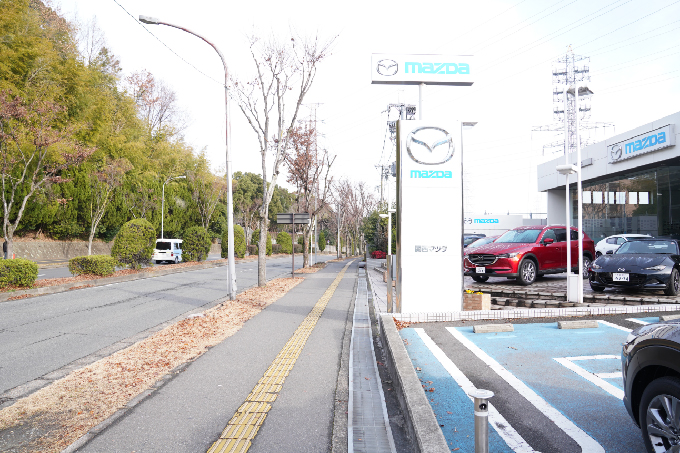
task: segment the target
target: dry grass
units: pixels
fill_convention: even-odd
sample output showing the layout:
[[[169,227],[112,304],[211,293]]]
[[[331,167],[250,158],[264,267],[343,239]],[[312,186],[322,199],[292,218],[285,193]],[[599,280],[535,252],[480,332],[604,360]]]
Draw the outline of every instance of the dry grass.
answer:
[[[36,429],[37,434],[26,440],[20,451],[27,452],[59,452],[124,406],[130,400],[148,388],[174,368],[201,355],[209,348],[219,343],[239,330],[247,320],[275,301],[304,279],[281,278],[270,281],[266,287],[249,289],[240,294],[235,301],[218,305],[199,316],[194,316],[176,323],[129,347],[79,370],[0,411],[0,432],[13,429],[27,431],[27,424],[39,427],[49,425],[52,429]]]

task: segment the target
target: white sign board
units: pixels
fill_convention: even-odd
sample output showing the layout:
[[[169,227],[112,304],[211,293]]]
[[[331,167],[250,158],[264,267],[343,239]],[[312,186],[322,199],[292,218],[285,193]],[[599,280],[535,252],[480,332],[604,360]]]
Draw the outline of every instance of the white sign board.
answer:
[[[449,312],[462,310],[463,277],[462,270],[462,175],[461,148],[461,124],[456,121],[426,121],[398,120],[397,125],[397,232],[397,307],[403,313],[430,312]]]
[[[651,152],[666,148],[675,145],[675,133],[673,124],[670,124],[657,129],[631,138],[615,144],[608,146],[609,163],[614,163],[636,157]]]
[[[466,215],[464,218],[464,233],[483,233],[488,236],[501,234],[508,230],[523,226],[524,220],[522,215]]]
[[[477,69],[471,56],[447,55],[415,54],[410,55],[396,54],[372,54],[371,79],[373,84],[392,84],[415,85],[423,83],[430,85],[443,85],[466,86],[472,86]]]

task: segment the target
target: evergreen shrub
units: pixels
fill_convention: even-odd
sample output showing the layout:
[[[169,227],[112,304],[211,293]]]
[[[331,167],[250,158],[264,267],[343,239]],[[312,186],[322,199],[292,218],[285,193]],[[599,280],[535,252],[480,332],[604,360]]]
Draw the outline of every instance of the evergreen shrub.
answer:
[[[234,225],[234,255],[239,258],[243,258],[245,256],[246,248],[245,234],[243,228],[239,225]],[[226,228],[223,233],[221,247],[221,258],[227,258],[228,254],[228,232]]]
[[[70,259],[68,268],[70,273],[75,275],[88,274],[103,276],[107,276],[114,273],[117,262],[112,256],[106,255],[90,255],[88,256],[81,256]]]
[[[292,254],[292,243],[291,236],[286,232],[279,232],[277,238],[277,245],[281,246],[280,252],[286,254]]]
[[[156,240],[156,233],[152,224],[145,219],[134,219],[124,224],[119,231],[114,241],[111,254],[121,265],[135,269],[139,269],[144,265],[150,265]]]
[[[282,250],[281,244],[276,243],[278,244],[272,244],[272,253],[274,254],[278,254],[283,253]]]
[[[37,278],[38,272],[38,267],[37,263],[26,259],[19,258],[17,259],[12,259],[0,260],[0,288],[11,286],[28,287],[33,286]]]
[[[203,227],[195,226],[186,230],[186,231],[183,237],[182,248],[182,261],[186,262],[195,261],[199,262],[205,260],[209,253],[211,245],[211,240],[207,231]]]
[[[270,233],[267,233],[266,248],[266,254],[267,256],[271,256],[273,252],[272,243],[272,238]]]
[[[258,255],[258,246],[253,244],[252,243],[249,247],[248,245],[248,251],[249,255],[253,256]]]
[[[318,243],[318,249],[321,253],[322,252],[324,251],[326,246],[326,241],[325,234],[322,230],[319,234]]]

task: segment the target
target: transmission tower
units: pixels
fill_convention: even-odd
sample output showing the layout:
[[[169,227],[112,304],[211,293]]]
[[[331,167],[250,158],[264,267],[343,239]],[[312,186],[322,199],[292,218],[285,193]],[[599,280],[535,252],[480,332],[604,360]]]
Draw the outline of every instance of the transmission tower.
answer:
[[[415,119],[416,110],[416,106],[414,105],[402,103],[398,103],[394,104],[388,104],[387,109],[383,113],[387,112],[388,117],[387,126],[390,133],[390,138],[393,143],[396,139],[396,120],[390,120],[390,114],[394,111],[398,114],[397,118],[400,119],[411,120]]]
[[[543,145],[543,155],[548,150],[552,153],[558,153],[563,152],[566,139],[568,152],[572,154],[576,149],[576,119],[578,113],[579,119],[581,148],[592,143],[589,131],[586,135],[582,131],[600,128],[614,127],[613,123],[595,122],[588,122],[591,111],[590,96],[579,97],[579,109],[576,113],[575,96],[568,96],[566,106],[564,100],[564,85],[573,86],[580,82],[590,82],[590,57],[582,56],[574,54],[570,47],[565,56],[559,58],[553,63],[552,74],[553,88],[552,92],[553,98],[553,118],[556,122],[548,125],[532,127],[532,131],[563,131],[563,139]],[[567,131],[565,131],[565,123],[564,118],[566,114],[567,120]]]

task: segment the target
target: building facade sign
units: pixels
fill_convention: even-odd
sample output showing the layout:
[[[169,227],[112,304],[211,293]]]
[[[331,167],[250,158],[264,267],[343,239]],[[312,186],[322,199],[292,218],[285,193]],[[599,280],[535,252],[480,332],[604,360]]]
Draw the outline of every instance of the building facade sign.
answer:
[[[423,83],[430,85],[443,85],[468,86],[473,84],[476,69],[472,56],[414,54],[410,55],[396,54],[372,54],[372,66],[371,79],[373,84],[392,84],[415,85]]]
[[[670,124],[657,129],[608,146],[609,163],[615,163],[675,145],[675,137],[674,124]]]
[[[462,192],[461,127],[460,122],[450,121],[398,120],[397,125],[397,232],[397,306],[403,313],[460,311],[462,307],[463,280],[462,275]]]

